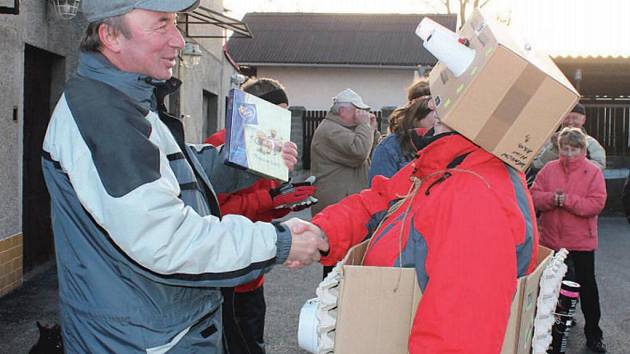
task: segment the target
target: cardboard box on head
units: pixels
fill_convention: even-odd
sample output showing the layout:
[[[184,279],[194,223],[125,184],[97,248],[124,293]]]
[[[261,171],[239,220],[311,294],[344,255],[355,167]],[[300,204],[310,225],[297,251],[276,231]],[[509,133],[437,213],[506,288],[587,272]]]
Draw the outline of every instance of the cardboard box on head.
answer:
[[[579,99],[579,94],[548,56],[534,50],[511,34],[507,27],[485,16],[477,8],[457,34],[474,52],[474,58],[470,62],[469,51],[437,50],[431,48],[441,48],[434,40],[448,40],[451,36],[441,35],[425,38],[426,47],[440,60],[429,74],[431,93],[435,100],[437,113],[442,122],[517,169],[524,171],[538,151],[555,130],[563,117],[568,113]],[[424,36],[431,31],[418,27],[418,34]],[[453,61],[453,53],[458,55]],[[454,69],[449,69],[448,64]]]

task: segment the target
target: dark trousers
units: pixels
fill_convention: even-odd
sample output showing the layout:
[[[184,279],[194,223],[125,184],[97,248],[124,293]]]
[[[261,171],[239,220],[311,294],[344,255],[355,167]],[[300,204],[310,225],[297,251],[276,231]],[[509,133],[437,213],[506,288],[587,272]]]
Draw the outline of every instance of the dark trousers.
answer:
[[[265,354],[264,333],[266,306],[263,286],[252,291],[241,293],[235,292],[234,296],[235,310],[235,318],[251,354]]]
[[[585,324],[584,331],[587,341],[591,342],[602,338],[603,334],[599,324],[601,316],[598,289],[595,276],[594,251],[570,251],[566,262],[569,269],[565,277],[568,280],[574,281],[580,284],[580,304],[585,320]]]
[[[243,334],[237,323],[235,313],[235,297],[234,288],[222,288],[223,301],[222,308],[223,332],[223,339],[226,354],[251,354],[249,351]]]

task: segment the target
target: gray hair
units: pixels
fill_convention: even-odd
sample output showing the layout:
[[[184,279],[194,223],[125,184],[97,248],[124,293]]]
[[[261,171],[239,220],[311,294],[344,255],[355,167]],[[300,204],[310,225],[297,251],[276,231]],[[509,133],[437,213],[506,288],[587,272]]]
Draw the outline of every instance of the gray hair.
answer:
[[[558,140],[558,144],[567,145],[577,148],[582,149],[586,149],[587,145],[586,138],[586,134],[579,128],[570,127],[566,127],[561,130],[559,134]]]
[[[338,102],[333,104],[330,110],[333,114],[339,115],[341,107],[342,108],[346,108],[355,107],[350,103],[342,102]]]
[[[88,26],[80,44],[80,50],[84,52],[97,52],[101,49],[102,45],[99,34],[99,29],[101,25],[107,25],[110,33],[117,34],[121,34],[127,39],[131,38],[131,33],[124,19],[124,15],[119,15],[92,22]]]

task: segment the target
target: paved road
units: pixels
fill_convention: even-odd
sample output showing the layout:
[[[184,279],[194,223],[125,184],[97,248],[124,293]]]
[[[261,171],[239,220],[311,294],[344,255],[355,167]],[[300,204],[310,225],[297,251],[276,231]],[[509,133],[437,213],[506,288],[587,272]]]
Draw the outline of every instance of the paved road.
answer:
[[[624,218],[614,217],[600,218],[600,249],[597,253],[596,263],[602,306],[602,326],[610,353],[630,353],[630,289],[630,227]],[[50,267],[26,283],[20,290],[0,299],[0,353],[26,353],[37,338],[36,320],[57,321],[57,285],[54,267]],[[314,291],[321,277],[321,266],[312,266],[299,271],[289,271],[278,266],[267,276],[265,290],[267,297],[268,310],[266,333],[269,354],[307,354],[298,348],[296,335],[299,311],[304,301],[314,296]],[[570,338],[569,353],[590,353],[585,347],[581,328],[575,329]],[[580,325],[584,323],[582,315],[578,312],[578,320]]]

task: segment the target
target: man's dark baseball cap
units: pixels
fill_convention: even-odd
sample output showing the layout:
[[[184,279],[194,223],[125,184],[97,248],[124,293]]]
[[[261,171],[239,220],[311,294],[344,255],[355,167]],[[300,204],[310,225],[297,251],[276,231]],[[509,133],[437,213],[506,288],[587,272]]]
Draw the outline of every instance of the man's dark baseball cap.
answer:
[[[89,23],[125,14],[135,9],[141,9],[158,12],[164,12],[168,13],[183,12],[189,11],[195,9],[199,4],[200,0],[134,0],[82,0],[82,10]]]
[[[582,104],[579,103],[575,105],[571,112],[576,113],[583,114],[581,115],[586,115],[585,108]]]

